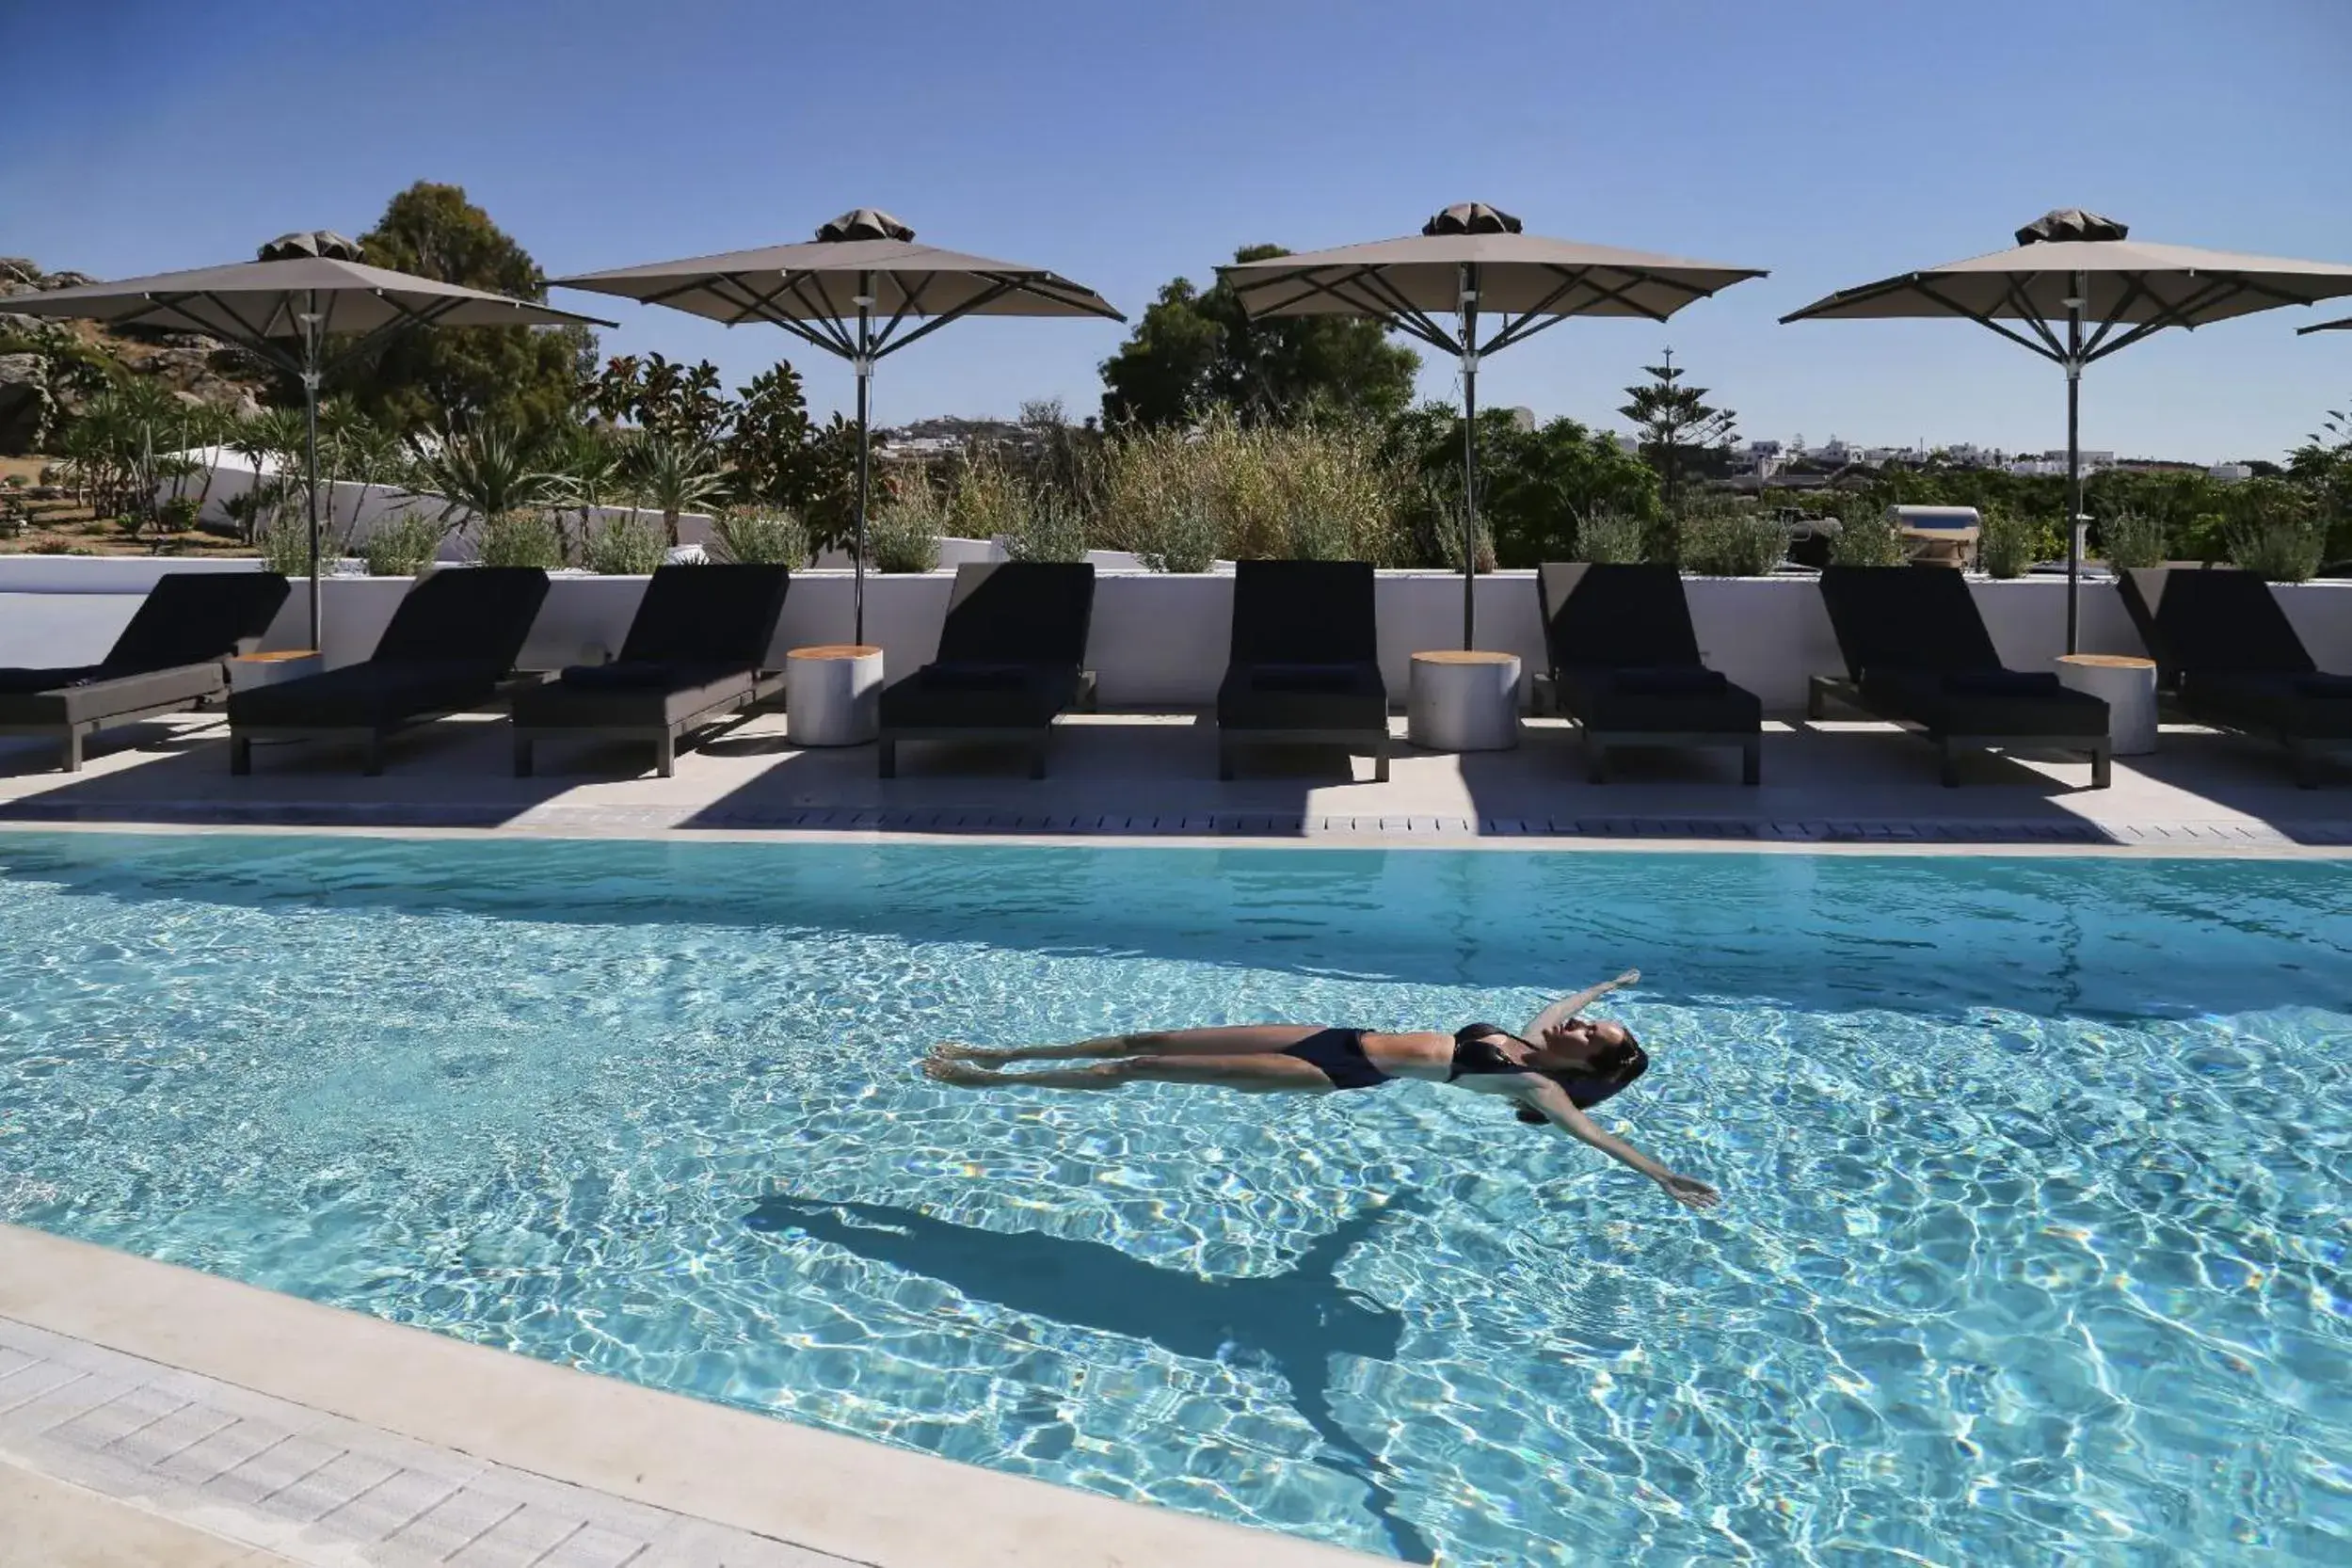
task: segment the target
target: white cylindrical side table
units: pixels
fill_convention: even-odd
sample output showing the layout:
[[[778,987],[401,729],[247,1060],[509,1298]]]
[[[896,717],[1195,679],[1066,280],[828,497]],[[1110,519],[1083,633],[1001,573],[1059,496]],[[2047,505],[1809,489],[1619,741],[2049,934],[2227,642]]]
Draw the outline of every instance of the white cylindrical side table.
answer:
[[[1411,655],[1407,739],[1422,748],[1460,752],[1512,748],[1518,744],[1520,732],[1517,695],[1522,670],[1518,655],[1479,650],[1417,651]]]
[[[789,742],[801,746],[854,745],[876,740],[879,727],[879,701],[884,680],[884,651],[880,647],[861,645],[824,645],[790,649],[786,661],[786,712]]]
[[[2056,659],[2056,676],[2064,686],[2107,701],[2110,717],[2110,737],[2115,755],[2138,755],[2153,752],[2157,746],[2156,664],[2151,659],[2128,656],[2075,653]]]
[[[304,678],[324,671],[323,656],[314,650],[299,649],[239,655],[229,660],[227,665],[231,691],[246,691]]]

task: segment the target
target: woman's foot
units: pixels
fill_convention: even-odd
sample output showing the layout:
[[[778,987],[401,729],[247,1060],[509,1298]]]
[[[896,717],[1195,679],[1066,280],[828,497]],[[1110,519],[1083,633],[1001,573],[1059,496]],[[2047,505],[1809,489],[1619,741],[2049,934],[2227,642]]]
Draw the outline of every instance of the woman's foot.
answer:
[[[1012,1053],[1002,1050],[975,1047],[954,1042],[941,1042],[934,1046],[930,1054],[934,1060],[968,1062],[990,1065],[999,1064],[1011,1059]]]
[[[936,1054],[922,1062],[921,1069],[925,1076],[936,1081],[963,1087],[986,1087],[1000,1080],[1001,1076],[968,1063]]]

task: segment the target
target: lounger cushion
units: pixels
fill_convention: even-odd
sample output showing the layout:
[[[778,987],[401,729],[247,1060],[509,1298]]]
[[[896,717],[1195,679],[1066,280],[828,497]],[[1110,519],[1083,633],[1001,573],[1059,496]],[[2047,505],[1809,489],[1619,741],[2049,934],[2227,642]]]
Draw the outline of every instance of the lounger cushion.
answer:
[[[390,729],[430,714],[461,711],[485,705],[494,695],[506,666],[478,663],[372,661],[282,683],[234,693],[228,703],[232,728],[342,728]]]
[[[42,691],[0,693],[0,724],[34,726],[82,724],[174,704],[189,704],[218,695],[227,687],[222,666],[216,661],[109,679],[95,679]]]
[[[35,694],[83,684],[102,678],[104,669],[101,664],[71,667],[31,668],[0,668],[0,695]]]
[[[2168,684],[2191,673],[2311,674],[2316,667],[2268,583],[2256,574],[2235,569],[2134,568],[2122,573],[2120,586],[2134,621],[2159,662]]]
[[[529,728],[666,728],[713,710],[748,703],[754,695],[754,673],[747,665],[616,664],[568,670],[561,680],[523,690],[514,700],[513,714],[516,727]]]
[[[1958,677],[1948,672],[1881,668],[1865,674],[1860,687],[1864,703],[1878,712],[1921,725],[1931,735],[2076,738],[2105,735],[2110,726],[2107,706],[2103,699],[2065,688],[2053,676],[2007,681],[1991,679],[1994,671]]]
[[[1875,671],[2000,672],[2004,667],[1965,579],[1950,567],[1832,567],[1822,571],[1819,589],[1850,678],[1863,682]]]
[[[2352,679],[2330,676],[2197,672],[2184,678],[2180,699],[2194,716],[2229,727],[2270,731],[2307,740],[2352,740]]]
[[[1217,696],[1217,721],[1222,728],[1251,730],[1384,731],[1387,722],[1387,695],[1377,665],[1366,662],[1347,664],[1231,664]]]
[[[1591,730],[1605,732],[1750,734],[1761,728],[1761,702],[1755,695],[1707,670],[1631,671],[1584,667],[1560,671],[1558,689],[1562,709]]]
[[[1648,696],[1712,696],[1724,692],[1730,683],[1720,672],[1704,667],[1644,666],[1608,669],[1592,673],[1602,675],[1621,693]]]
[[[103,662],[109,675],[124,675],[227,659],[255,648],[291,591],[285,577],[274,572],[182,572],[167,573],[158,579]]]
[[[403,663],[447,667],[463,664],[492,667],[501,674],[513,667],[549,588],[546,573],[534,568],[452,567],[435,570],[418,582],[401,600],[368,663]],[[308,680],[267,690],[293,690],[308,683]]]
[[[790,569],[780,565],[714,564],[707,565],[665,565],[653,571],[617,656],[620,664],[673,663],[707,666],[760,666],[766,661],[790,584]]]
[[[1703,663],[1681,577],[1673,567],[1644,564],[1546,563],[1538,568],[1537,584],[1552,671],[1603,667],[1696,668]]]
[[[1228,663],[1245,665],[1354,665],[1378,662],[1374,569],[1362,562],[1247,560],[1237,565]]]
[[[1083,679],[1076,666],[951,664],[930,665],[887,687],[880,699],[880,723],[885,729],[1016,729],[1048,728],[1058,714],[1078,703]]]
[[[936,654],[938,664],[963,665],[1003,664],[1045,665],[1077,670],[1084,662],[1095,584],[1094,568],[1090,563],[1003,562],[959,565]]]

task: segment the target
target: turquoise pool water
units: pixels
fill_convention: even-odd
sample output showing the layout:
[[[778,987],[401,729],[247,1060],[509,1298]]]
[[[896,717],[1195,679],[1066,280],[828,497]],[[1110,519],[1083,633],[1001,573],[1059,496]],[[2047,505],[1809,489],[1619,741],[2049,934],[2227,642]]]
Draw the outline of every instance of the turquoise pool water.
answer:
[[[2352,866],[2255,862],[532,842],[0,834],[0,1217],[642,1383],[987,1465],[1400,1556],[1458,1562],[2341,1562],[2352,1560]],[[1034,1042],[1136,1027],[1283,1017],[1401,1028],[1525,1017],[1550,995],[1635,964],[1649,977],[1622,1006],[1658,1063],[1603,1119],[1727,1195],[1698,1216],[1581,1147],[1429,1085],[1296,1101],[1148,1086],[1100,1096],[974,1096],[931,1086],[911,1070],[930,1041]]]

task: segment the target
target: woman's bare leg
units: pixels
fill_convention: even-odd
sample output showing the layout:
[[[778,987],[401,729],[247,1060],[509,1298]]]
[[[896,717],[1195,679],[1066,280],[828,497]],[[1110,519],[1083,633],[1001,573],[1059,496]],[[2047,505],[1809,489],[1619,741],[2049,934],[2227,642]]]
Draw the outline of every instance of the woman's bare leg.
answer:
[[[1032,1087],[1084,1091],[1111,1090],[1129,1081],[1161,1081],[1220,1086],[1245,1092],[1329,1092],[1332,1081],[1313,1064],[1279,1054],[1255,1052],[1241,1055],[1132,1055],[1082,1066],[1017,1073],[1000,1072],[968,1061],[935,1056],[923,1063],[923,1073],[936,1080],[964,1087]]]
[[[1064,1045],[1002,1048],[979,1048],[950,1042],[936,1046],[932,1053],[936,1058],[992,1065],[1019,1062],[1070,1060],[1112,1060],[1145,1055],[1176,1056],[1246,1056],[1279,1052],[1320,1032],[1320,1026],[1277,1024],[1208,1028],[1106,1036]]]

